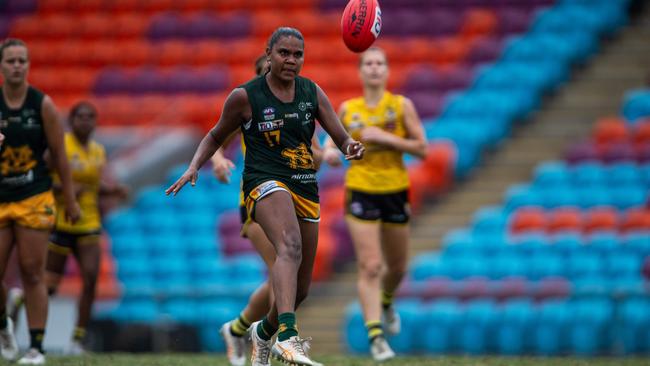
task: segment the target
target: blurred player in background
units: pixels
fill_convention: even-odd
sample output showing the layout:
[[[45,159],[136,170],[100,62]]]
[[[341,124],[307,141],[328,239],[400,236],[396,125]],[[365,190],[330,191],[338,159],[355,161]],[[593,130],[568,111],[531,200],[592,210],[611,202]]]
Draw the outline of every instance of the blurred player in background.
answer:
[[[380,48],[372,47],[360,56],[359,74],[363,85],[364,95],[344,102],[340,109],[339,115],[344,125],[354,138],[359,139],[366,146],[367,150],[363,160],[352,161],[345,177],[346,193],[346,220],[355,248],[359,271],[358,288],[361,305],[371,347],[371,354],[376,361],[383,361],[396,356],[385,339],[384,332],[390,335],[399,333],[401,325],[399,316],[393,305],[393,298],[407,267],[409,240],[409,218],[410,214],[408,198],[409,178],[402,159],[403,152],[422,158],[426,155],[426,140],[420,120],[412,102],[408,98],[388,92],[386,88],[389,72],[386,55]],[[324,154],[325,161],[333,165],[340,164],[340,155],[328,140]]]
[[[283,27],[277,29],[269,39],[266,55],[270,62],[270,71],[262,77],[253,79],[241,87],[233,90],[226,100],[219,122],[202,140],[187,171],[165,192],[177,194],[186,183],[195,184],[199,169],[237,128],[241,129],[246,146],[245,167],[243,175],[243,185],[249,217],[260,225],[275,248],[276,256],[271,277],[275,303],[265,318],[252,324],[252,366],[270,366],[270,355],[288,363],[311,366],[312,362],[307,354],[307,341],[298,336],[295,310],[306,297],[310,284],[317,244],[320,213],[313,157],[310,146],[317,118],[349,160],[363,157],[363,145],[351,138],[341,125],[325,93],[312,81],[298,76],[304,61],[304,37],[294,28]],[[278,335],[274,345],[270,340],[277,331]]]
[[[258,287],[249,298],[248,304],[236,319],[231,320],[223,325],[220,332],[225,341],[228,359],[232,366],[244,366],[246,361],[245,347],[247,331],[253,322],[260,320],[268,313],[274,300],[269,279]],[[240,203],[240,213],[242,225],[242,236],[247,237],[251,242],[266,264],[270,276],[275,258],[275,250],[260,225],[249,219],[242,191]],[[235,167],[233,162],[225,157],[223,153],[225,146],[221,146],[212,157],[213,172],[218,180],[223,183],[230,183],[231,170]],[[255,74],[259,77],[269,72],[269,64],[266,55],[262,55],[255,61]],[[317,171],[322,160],[322,153],[318,139],[314,136],[312,140],[312,150],[315,168]],[[242,150],[245,155],[245,146],[242,140]],[[312,360],[315,365],[318,364]]]
[[[50,240],[46,266],[46,282],[49,295],[54,295],[62,279],[69,254],[73,255],[78,263],[83,285],[79,300],[77,324],[74,331],[69,354],[78,355],[84,352],[83,343],[95,296],[96,284],[100,266],[101,246],[100,248],[101,218],[99,207],[99,195],[113,195],[124,199],[128,194],[128,188],[119,184],[109,184],[102,178],[106,163],[106,156],[104,147],[92,138],[97,122],[97,111],[94,105],[85,100],[74,105],[70,110],[68,120],[70,130],[64,137],[66,154],[70,163],[75,194],[81,209],[81,219],[74,224],[66,222],[61,210],[63,204],[60,179],[56,174],[54,178],[54,189],[57,214],[55,228],[50,236]],[[22,294],[20,289],[11,289],[9,299],[10,315],[15,319],[21,304]]]
[[[0,68],[4,81],[0,103],[0,130],[5,137],[0,153],[0,273],[4,276],[12,249],[16,246],[21,276],[25,294],[25,301],[30,339],[30,349],[17,363],[22,364],[45,364],[45,358],[42,347],[48,310],[48,299],[44,276],[48,237],[55,222],[55,203],[51,188],[52,182],[44,156],[46,149],[50,152],[52,165],[61,178],[62,211],[59,215],[72,224],[79,218],[79,207],[75,199],[70,171],[64,148],[63,131],[55,105],[49,97],[28,84],[27,79],[30,64],[28,50],[24,42],[16,39],[7,39],[0,47]],[[0,290],[0,348],[2,357],[8,360],[15,359],[18,352],[11,322],[7,315],[5,293]]]

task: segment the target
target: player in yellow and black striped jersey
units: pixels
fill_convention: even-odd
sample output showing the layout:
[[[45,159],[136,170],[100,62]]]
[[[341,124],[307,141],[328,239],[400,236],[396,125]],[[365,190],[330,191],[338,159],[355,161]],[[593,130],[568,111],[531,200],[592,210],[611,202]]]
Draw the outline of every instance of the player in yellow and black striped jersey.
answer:
[[[48,301],[43,272],[46,256],[48,234],[54,223],[55,211],[48,168],[43,157],[46,148],[50,151],[54,168],[62,176],[65,217],[72,223],[79,218],[79,208],[75,200],[68,163],[63,146],[63,131],[56,108],[51,98],[30,85],[27,80],[30,63],[28,49],[24,42],[16,39],[7,39],[0,46],[0,68],[4,82],[1,87],[0,102],[0,131],[5,137],[0,148],[0,259],[0,273],[5,274],[10,254],[16,245],[21,275],[27,301],[28,326],[30,333],[30,349],[18,363],[41,364],[46,363],[42,348],[48,311]],[[10,320],[7,315],[4,287],[0,293],[0,350],[3,359],[14,360],[18,352]]]
[[[406,270],[409,241],[409,230],[408,225],[410,213],[408,199],[409,177],[403,162],[403,154],[408,153],[423,158],[426,153],[426,142],[420,120],[412,102],[406,97],[390,93],[385,89],[389,70],[385,53],[374,46],[361,55],[359,74],[364,87],[364,96],[345,101],[340,109],[339,115],[349,133],[355,138],[363,142],[366,148],[365,159],[351,162],[345,176],[346,196],[346,219],[355,247],[359,270],[358,289],[373,358],[380,362],[395,356],[385,340],[384,332],[392,334],[399,332],[399,317],[392,304],[394,294]],[[333,165],[340,163],[339,153],[327,146],[323,155],[327,162]]]
[[[285,362],[298,364],[313,365],[304,348],[304,340],[298,336],[295,314],[295,310],[305,298],[310,284],[318,237],[318,195],[311,142],[317,119],[348,159],[361,159],[364,152],[363,145],[349,137],[341,125],[325,93],[313,81],[299,76],[304,60],[304,37],[294,28],[283,27],[277,29],[269,39],[266,55],[270,62],[270,71],[262,77],[253,79],[241,87],[234,89],[225,102],[221,117],[213,129],[203,138],[186,172],[166,190],[167,194],[177,194],[187,182],[195,183],[199,169],[238,127],[242,131],[246,146],[243,186],[250,217],[260,225],[275,248],[276,256],[271,275],[275,302],[265,319],[252,324],[252,360],[254,365],[267,365],[271,354]],[[273,345],[270,340],[277,331],[279,336]]]
[[[57,210],[55,227],[50,236],[46,266],[46,282],[50,296],[55,293],[63,275],[67,258],[71,254],[75,257],[80,269],[83,287],[80,295],[77,322],[73,333],[71,346],[66,353],[76,355],[84,352],[83,342],[86,328],[90,318],[100,263],[101,249],[99,245],[100,233],[102,228],[99,206],[99,195],[115,195],[125,198],[128,192],[125,186],[103,182],[102,176],[106,163],[105,148],[91,137],[96,127],[97,110],[91,103],[83,101],[74,105],[70,110],[68,121],[71,131],[65,134],[64,139],[65,150],[70,164],[76,197],[81,209],[81,218],[74,224],[67,222],[61,213],[62,199],[59,175],[53,174],[53,185]],[[16,305],[20,305],[20,301],[15,294],[13,300]],[[17,306],[12,313],[17,314]]]

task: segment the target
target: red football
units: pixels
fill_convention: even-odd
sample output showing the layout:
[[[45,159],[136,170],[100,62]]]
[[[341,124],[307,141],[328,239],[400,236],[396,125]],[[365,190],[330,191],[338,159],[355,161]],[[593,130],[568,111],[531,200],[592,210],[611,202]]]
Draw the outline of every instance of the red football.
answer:
[[[369,48],[380,34],[382,24],[380,7],[377,0],[350,0],[343,12],[341,20],[341,25],[342,37],[346,46],[353,52],[362,52]]]

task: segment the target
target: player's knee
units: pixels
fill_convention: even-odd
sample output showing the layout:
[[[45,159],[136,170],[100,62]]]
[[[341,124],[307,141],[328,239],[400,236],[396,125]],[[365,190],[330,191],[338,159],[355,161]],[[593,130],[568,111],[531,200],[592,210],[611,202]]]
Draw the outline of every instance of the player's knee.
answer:
[[[299,232],[294,233],[290,232],[285,234],[283,239],[284,243],[280,247],[277,253],[278,257],[282,257],[286,260],[296,263],[300,263],[302,259],[302,244],[301,237]]]
[[[362,277],[366,279],[373,280],[380,278],[383,270],[383,265],[381,261],[366,261],[361,263],[360,268],[360,273]]]
[[[44,280],[44,269],[42,261],[34,260],[29,261],[24,261],[20,263],[20,267],[21,277],[24,285],[27,286],[38,284]]]

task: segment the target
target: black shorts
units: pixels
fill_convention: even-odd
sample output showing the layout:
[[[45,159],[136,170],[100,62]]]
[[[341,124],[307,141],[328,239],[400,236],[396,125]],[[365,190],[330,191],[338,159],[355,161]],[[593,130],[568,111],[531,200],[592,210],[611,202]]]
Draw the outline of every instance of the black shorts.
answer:
[[[380,221],[384,223],[405,224],[409,222],[410,216],[410,208],[408,200],[408,190],[387,194],[370,194],[352,190],[347,190],[346,195],[346,214],[350,215],[358,219],[368,221]]]
[[[99,242],[100,231],[96,231],[76,234],[55,230],[50,234],[48,250],[65,255],[75,251],[78,246],[88,244],[95,244]]]
[[[240,216],[241,224],[243,225],[247,223],[248,219],[248,213],[247,209],[245,205],[240,205],[239,208],[240,212]]]

